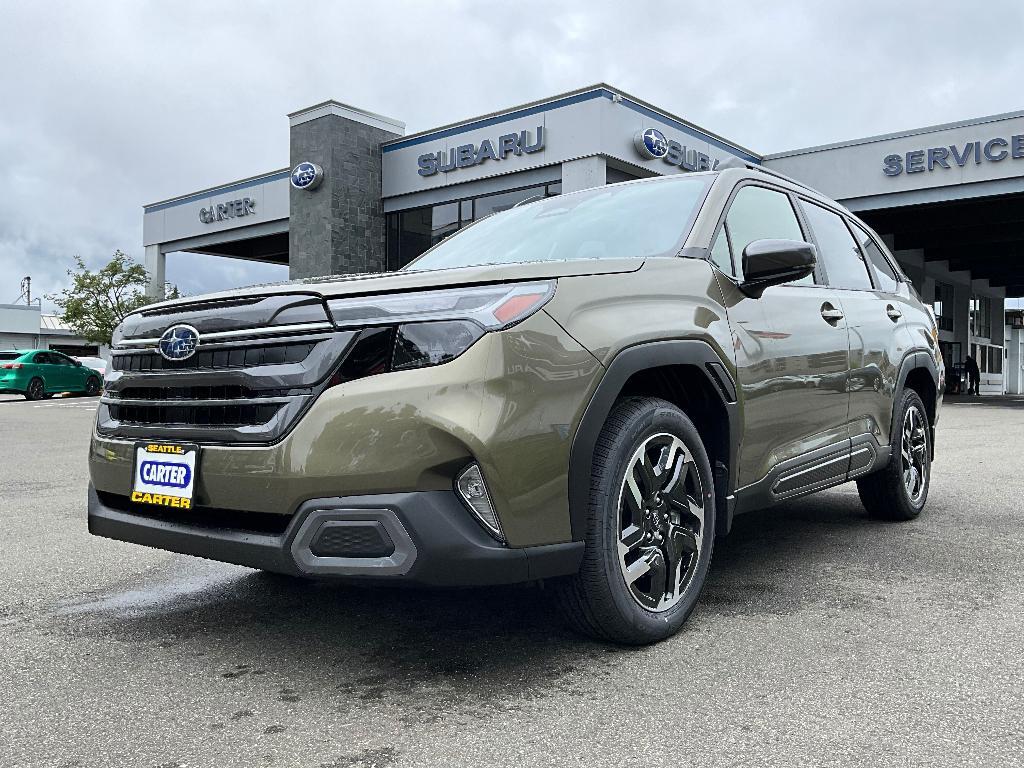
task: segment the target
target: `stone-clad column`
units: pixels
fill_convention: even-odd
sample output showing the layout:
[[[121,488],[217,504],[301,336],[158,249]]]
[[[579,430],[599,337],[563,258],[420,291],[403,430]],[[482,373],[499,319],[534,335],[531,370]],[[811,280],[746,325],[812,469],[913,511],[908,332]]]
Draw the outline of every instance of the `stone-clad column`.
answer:
[[[289,251],[289,273],[291,278],[383,271],[386,265],[385,238],[385,220],[381,195],[381,143],[404,134],[403,123],[332,101],[290,114],[290,168],[306,161],[321,166],[324,172],[323,181],[313,190],[290,188]]]
[[[166,254],[162,253],[159,244],[145,246],[145,263],[148,279],[145,289],[146,296],[156,299],[163,299],[166,279]]]

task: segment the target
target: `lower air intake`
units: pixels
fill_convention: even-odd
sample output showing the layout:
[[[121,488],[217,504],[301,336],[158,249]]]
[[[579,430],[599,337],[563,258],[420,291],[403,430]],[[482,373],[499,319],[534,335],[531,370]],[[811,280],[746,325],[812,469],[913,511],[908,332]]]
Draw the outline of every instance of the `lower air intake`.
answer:
[[[374,558],[391,556],[395,550],[395,545],[382,524],[376,521],[329,521],[322,524],[310,544],[310,550],[316,557]]]

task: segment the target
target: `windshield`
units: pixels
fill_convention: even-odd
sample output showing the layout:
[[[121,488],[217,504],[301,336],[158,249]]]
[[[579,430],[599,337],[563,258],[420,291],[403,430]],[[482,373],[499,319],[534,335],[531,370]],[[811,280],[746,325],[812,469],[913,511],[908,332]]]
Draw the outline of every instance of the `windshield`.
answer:
[[[23,354],[20,352],[14,351],[16,352],[0,352],[0,360],[14,360],[19,358]]]
[[[479,265],[604,258],[665,256],[677,253],[702,201],[712,177],[678,177],[657,181],[600,187],[582,192],[554,197],[490,216],[444,240],[405,267],[409,270],[429,270]]]

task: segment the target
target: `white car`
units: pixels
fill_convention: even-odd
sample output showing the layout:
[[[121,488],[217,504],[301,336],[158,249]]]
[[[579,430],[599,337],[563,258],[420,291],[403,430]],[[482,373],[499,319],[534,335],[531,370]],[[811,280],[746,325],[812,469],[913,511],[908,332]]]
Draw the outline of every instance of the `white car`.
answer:
[[[104,359],[97,357],[81,357],[75,356],[74,359],[82,363],[83,365],[96,371],[105,377],[105,375],[108,363]]]

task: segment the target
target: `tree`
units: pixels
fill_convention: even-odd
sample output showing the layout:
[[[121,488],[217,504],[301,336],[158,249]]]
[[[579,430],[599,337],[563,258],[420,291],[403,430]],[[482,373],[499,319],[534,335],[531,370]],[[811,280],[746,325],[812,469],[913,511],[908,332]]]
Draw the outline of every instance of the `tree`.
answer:
[[[114,328],[129,314],[140,307],[157,300],[144,294],[144,290],[149,278],[145,268],[118,249],[110,261],[96,272],[90,271],[79,256],[75,256],[76,268],[67,271],[72,283],[71,287],[63,289],[60,294],[47,296],[59,309],[60,319],[79,335],[90,342],[109,345]],[[174,285],[166,285],[165,290],[166,298],[177,298],[181,295]]]

